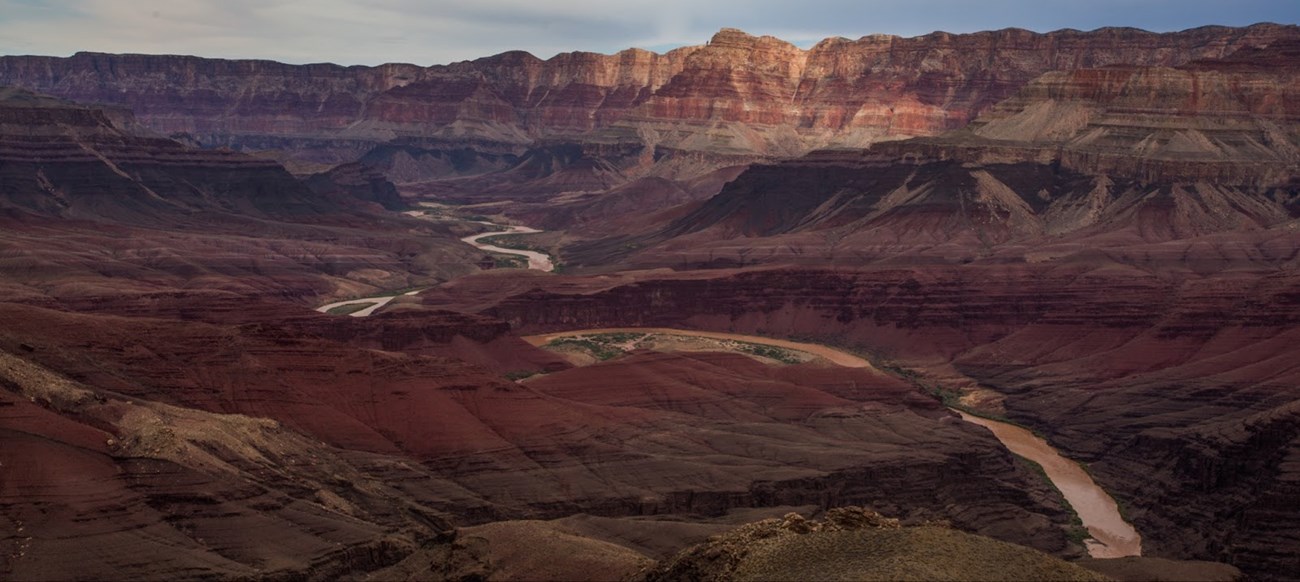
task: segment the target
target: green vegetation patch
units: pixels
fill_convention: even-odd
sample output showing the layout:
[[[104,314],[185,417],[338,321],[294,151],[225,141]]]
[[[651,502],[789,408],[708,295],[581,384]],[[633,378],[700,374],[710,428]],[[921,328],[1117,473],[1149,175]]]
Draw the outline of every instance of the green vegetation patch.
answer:
[[[620,332],[585,336],[558,338],[546,344],[546,348],[575,348],[587,352],[600,361],[606,361],[622,355],[627,351],[627,346],[634,346],[649,334]]]
[[[648,336],[648,334],[631,332],[617,332],[613,333],[599,334],[595,336],[591,336],[594,340],[608,344],[627,344],[631,342],[638,342]]]
[[[528,250],[543,253],[549,253],[550,250],[537,244],[532,240],[527,238],[533,235],[516,233],[514,234],[508,234],[496,235],[479,239],[481,243],[507,248],[523,250]]]
[[[549,342],[545,347],[552,348],[576,348],[587,352],[599,360],[603,361],[612,359],[621,355],[625,352],[622,349],[612,348],[604,344],[589,339],[571,338],[561,338]]]
[[[698,339],[690,335],[657,334],[634,332],[613,332],[571,337],[557,338],[543,347],[577,349],[588,353],[602,361],[611,359],[640,346],[644,341],[653,337],[668,339],[678,337],[688,339]],[[772,360],[786,364],[798,364],[814,358],[810,355],[800,351],[763,344],[728,340],[718,341],[718,349],[736,351]]]
[[[495,254],[491,254],[494,261],[495,268],[527,268],[528,264],[527,259],[516,255]]]
[[[742,352],[757,356],[781,362],[785,364],[800,364],[803,360],[796,355],[796,351],[769,345],[739,342],[738,347]]]

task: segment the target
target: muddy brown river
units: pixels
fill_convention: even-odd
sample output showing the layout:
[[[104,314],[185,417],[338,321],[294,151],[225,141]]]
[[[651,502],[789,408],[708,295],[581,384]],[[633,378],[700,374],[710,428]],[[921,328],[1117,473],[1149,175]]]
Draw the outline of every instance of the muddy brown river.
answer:
[[[1044,440],[1024,428],[954,410],[966,421],[987,428],[1011,452],[1034,461],[1042,466],[1049,480],[1057,487],[1079,516],[1084,526],[1092,537],[1084,541],[1091,557],[1098,558],[1112,558],[1141,555],[1141,537],[1131,525],[1123,519],[1113,498],[1101,488],[1079,464],[1062,456]],[[817,355],[835,364],[848,367],[872,368],[871,363],[862,358],[827,346],[749,335],[662,328],[605,328],[570,331],[523,337],[533,345],[542,346],[557,338],[608,333],[653,333],[741,341],[797,350]]]
[[[957,411],[965,421],[988,428],[1011,452],[1039,463],[1052,481],[1079,516],[1092,538],[1084,541],[1090,554],[1093,558],[1114,558],[1141,555],[1141,537],[1131,525],[1123,519],[1113,498],[1095,483],[1087,472],[1077,463],[1062,456],[1044,440],[1021,427],[980,417]]]

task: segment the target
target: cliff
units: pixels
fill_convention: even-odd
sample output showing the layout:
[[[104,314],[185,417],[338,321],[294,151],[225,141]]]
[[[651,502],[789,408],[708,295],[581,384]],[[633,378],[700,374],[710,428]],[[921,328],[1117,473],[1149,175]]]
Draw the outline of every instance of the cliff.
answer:
[[[938,157],[983,163],[1003,158],[1046,158],[1075,171],[1136,179],[1145,182],[1210,182],[1218,185],[1263,188],[1289,183],[1300,167],[1300,101],[1294,97],[1300,85],[1300,43],[1285,39],[1265,48],[1249,48],[1224,59],[1199,60],[1176,67],[1144,67],[1128,65],[1047,73],[1025,86],[1016,95],[994,106],[964,131],[919,142],[916,148]],[[915,147],[897,144],[896,151]]]
[[[418,142],[430,147],[471,146],[478,150],[518,152],[538,139],[561,138],[583,141],[636,141],[674,151],[789,155],[828,145],[863,145],[883,138],[933,134],[960,127],[1044,72],[1113,65],[1176,66],[1197,59],[1224,57],[1244,47],[1262,46],[1300,34],[1296,27],[1265,24],[1244,28],[1206,27],[1163,35],[1133,29],[1065,30],[1042,34],[1014,29],[961,35],[938,33],[913,38],[873,35],[854,40],[828,39],[805,51],[772,37],[756,37],[724,28],[708,44],[657,54],[633,48],[616,54],[565,53],[543,61],[520,51],[443,66],[386,65],[375,67],[284,64],[266,61],[234,61],[181,56],[78,54],[71,57],[0,57],[0,82],[75,100],[124,106],[136,112],[143,124],[164,135],[185,135],[206,146],[275,151],[282,157],[335,163],[354,160],[380,143]]]
[[[190,148],[166,138],[134,133],[116,124],[113,116],[130,125],[129,113],[82,106],[13,88],[0,89],[0,170],[6,179],[0,184],[0,206],[43,216],[155,226],[175,223],[201,213],[298,219],[337,212],[340,206],[312,193],[275,162],[229,151]]]
[[[991,257],[1016,261],[1041,261],[1044,247],[1105,248],[1143,242],[1173,241],[1223,233],[1252,237],[1273,228],[1286,229],[1300,214],[1295,192],[1300,176],[1300,104],[1294,97],[1300,81],[1300,42],[1280,41],[1266,48],[1239,51],[1229,58],[1201,60],[1171,68],[1122,65],[1045,73],[962,129],[935,136],[878,143],[866,150],[820,150],[799,158],[751,165],[710,199],[685,208],[656,225],[643,225],[594,240],[572,242],[562,253],[569,264],[699,267],[748,265],[758,263],[859,264],[904,257],[956,263]]]

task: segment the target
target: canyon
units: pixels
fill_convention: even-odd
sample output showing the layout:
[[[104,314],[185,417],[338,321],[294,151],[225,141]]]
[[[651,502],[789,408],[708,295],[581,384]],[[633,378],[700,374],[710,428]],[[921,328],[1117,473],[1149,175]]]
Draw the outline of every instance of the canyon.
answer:
[[[853,563],[842,548],[906,548],[898,563],[939,576],[921,547],[969,547],[975,569],[1004,559],[1053,577],[1294,579],[1300,542],[1300,358],[1300,27],[1262,24],[1158,34],[1123,28],[827,39],[807,49],[725,28],[707,43],[666,52],[565,53],[543,61],[521,51],[441,66],[346,67],[153,55],[0,56],[0,540],[0,575],[6,579],[133,578],[455,579],[484,578],[680,579],[760,570],[798,554],[835,556],[808,567]],[[1073,507],[1040,468],[953,411],[1009,421],[1034,433],[1102,487],[1141,538],[1142,558],[1090,559]],[[779,352],[576,346],[582,357],[546,346],[567,332],[661,327],[719,341],[759,335],[773,349],[807,349],[815,358],[780,359]]]

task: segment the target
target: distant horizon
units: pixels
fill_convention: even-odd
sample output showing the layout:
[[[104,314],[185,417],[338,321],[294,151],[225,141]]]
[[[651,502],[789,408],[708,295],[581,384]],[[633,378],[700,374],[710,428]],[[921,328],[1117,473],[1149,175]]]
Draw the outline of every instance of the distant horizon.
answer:
[[[1300,24],[1263,21],[1244,25],[1206,24],[1183,29],[1162,31],[1129,26],[1104,26],[1085,30],[1074,28],[1061,28],[1050,30],[1036,30],[1013,26],[964,32],[937,30],[915,35],[902,35],[886,33],[867,33],[854,38],[840,35],[794,41],[768,34],[759,34],[734,27],[724,26],[702,41],[655,48],[636,46],[630,46],[610,52],[583,50],[562,51],[543,57],[523,49],[507,49],[496,53],[443,63],[429,63],[425,64],[402,61],[389,61],[372,64],[360,63],[342,63],[330,61],[314,61],[296,62],[264,57],[228,57],[200,54],[165,52],[114,52],[95,50],[76,50],[68,54],[0,53],[0,57],[70,58],[80,54],[123,56],[176,57],[236,61],[263,61],[295,66],[328,65],[346,68],[355,67],[370,68],[393,65],[405,65],[421,67],[435,67],[490,58],[511,53],[524,53],[544,62],[565,54],[587,53],[611,56],[630,50],[641,50],[662,55],[678,49],[705,45],[718,33],[728,29],[737,30],[754,37],[774,37],[806,51],[823,41],[839,37],[853,43],[874,36],[884,36],[905,39],[914,39],[936,34],[968,35],[1015,30],[1021,30],[1040,35],[1073,32],[1087,34],[1110,29],[1133,30],[1154,34],[1175,34],[1203,28],[1231,28],[1242,29],[1261,26],[1300,27]]]
[[[1018,0],[989,0],[976,4],[962,0],[805,0],[795,5],[777,0],[720,0],[706,4],[692,0],[660,0],[653,4],[604,0],[557,0],[541,4],[526,0],[481,0],[471,5],[435,0],[133,0],[128,7],[106,0],[0,0],[0,55],[67,56],[80,52],[115,54],[179,55],[236,60],[265,60],[291,64],[324,64],[375,66],[385,64],[443,65],[520,50],[544,60],[570,51],[613,54],[632,47],[662,53],[685,46],[702,44],[720,28],[736,28],[757,36],[774,36],[805,49],[826,38],[858,38],[879,34],[912,38],[938,32],[966,34],[1015,28],[1044,34],[1064,30],[1092,31],[1103,28],[1134,28],[1163,34],[1209,26],[1243,27],[1261,23],[1300,24],[1300,3],[1289,0],[1242,0],[1230,4],[1215,0],[1093,0],[1089,3]]]

